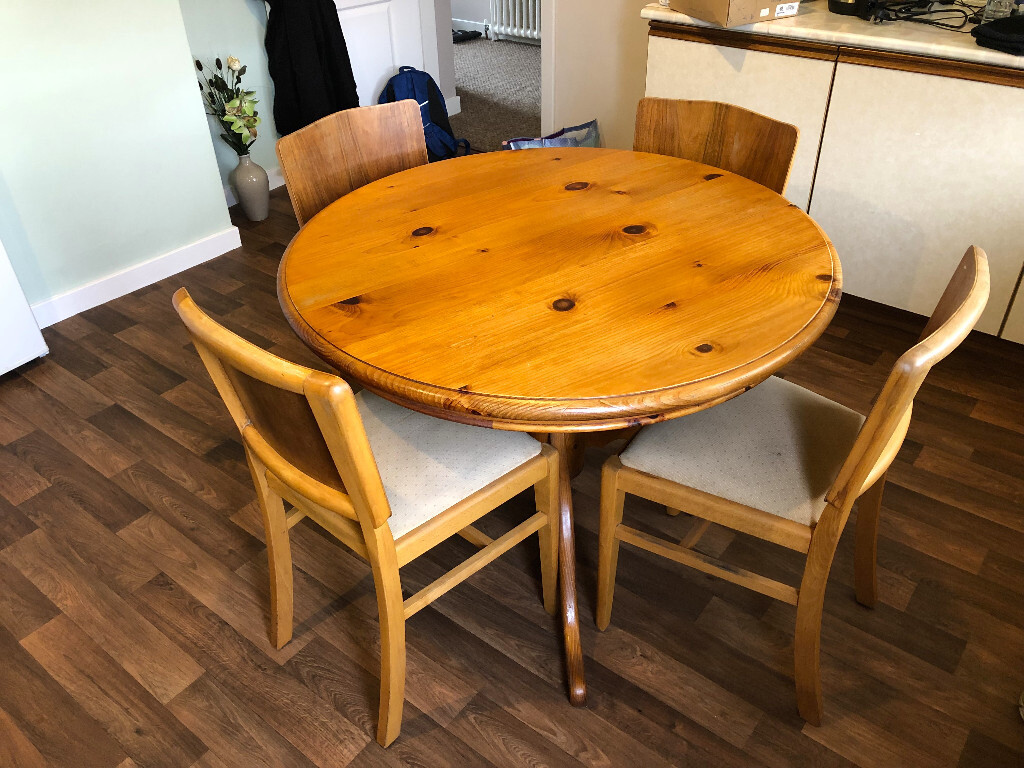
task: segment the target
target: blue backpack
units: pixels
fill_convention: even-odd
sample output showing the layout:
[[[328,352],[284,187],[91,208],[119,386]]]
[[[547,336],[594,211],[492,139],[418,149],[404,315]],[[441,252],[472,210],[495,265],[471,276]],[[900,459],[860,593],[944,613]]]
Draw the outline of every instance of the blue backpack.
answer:
[[[409,99],[415,100],[420,107],[428,158],[431,162],[456,157],[460,143],[469,152],[469,142],[465,140],[457,140],[453,135],[444,98],[437,84],[429,74],[408,66],[401,66],[398,74],[390,79],[382,91],[378,100],[380,104]]]

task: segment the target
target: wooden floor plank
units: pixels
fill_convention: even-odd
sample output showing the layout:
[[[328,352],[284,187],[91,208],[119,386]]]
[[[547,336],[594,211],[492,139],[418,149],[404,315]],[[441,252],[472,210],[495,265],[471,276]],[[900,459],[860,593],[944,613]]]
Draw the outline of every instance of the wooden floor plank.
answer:
[[[220,764],[228,768],[251,768],[258,765],[312,768],[313,764],[303,754],[249,708],[224,692],[210,676],[204,675],[168,703],[168,709],[195,734],[207,744],[211,744]]]
[[[21,641],[22,645],[35,659],[121,746],[125,753],[139,765],[155,768],[188,768],[207,748],[200,739],[184,726],[158,701],[70,620],[62,614]]]
[[[26,379],[11,381],[4,389],[3,396],[8,405],[22,413],[33,423],[52,438],[106,477],[113,475],[129,466],[137,460],[136,456],[85,420],[81,419],[72,411],[57,400],[37,388]]]
[[[30,761],[36,751],[45,758],[45,764],[54,768],[112,768],[127,756],[120,746],[99,723],[84,711],[64,688],[52,678],[13,637],[6,629],[0,627],[0,702],[0,712],[15,725],[22,736],[13,735],[13,741],[23,745],[24,740],[30,742],[32,749],[22,746],[21,751]]]
[[[686,711],[688,717],[737,747],[742,749],[764,715],[745,701],[723,690],[699,673],[679,663],[657,649],[613,626],[598,636],[592,654],[596,660],[637,685],[651,691],[655,696],[679,711]]]
[[[109,529],[116,531],[146,513],[146,507],[124,492],[107,478],[58,441],[41,431],[37,431],[12,443],[8,449],[54,486],[54,493],[72,501]]]
[[[20,510],[0,497],[0,551],[36,529],[35,524]]]
[[[86,418],[113,404],[112,400],[83,379],[56,363],[54,357],[47,357],[25,368],[23,375],[37,387],[69,408],[79,417]]]
[[[474,749],[495,765],[526,768],[541,765],[557,768],[564,766],[581,766],[580,762],[568,756],[490,701],[481,694],[466,706],[458,718],[447,729],[466,743],[473,745]]]
[[[104,362],[106,367],[119,369],[134,380],[159,394],[168,390],[184,381],[184,377],[159,363],[154,359],[111,334],[96,332],[88,335],[79,340],[80,346]]]
[[[24,505],[24,511],[37,526],[46,533],[50,540],[77,555],[79,562],[113,591],[123,596],[133,591],[151,579],[160,570],[73,501],[63,496],[58,489],[53,488]]]
[[[0,709],[0,765],[7,766],[11,768],[47,768],[47,761],[21,730],[13,719],[4,710]]]
[[[0,495],[11,504],[17,506],[49,487],[50,483],[33,469],[8,450],[0,449],[0,477],[5,478],[0,485]]]
[[[178,485],[146,461],[141,461],[110,479],[111,481],[137,501],[145,508],[157,514],[230,569],[234,571],[255,557],[264,549],[261,541],[230,521],[227,517]]]
[[[375,742],[368,744],[350,764],[351,768],[373,768],[383,766],[390,768],[404,768],[408,766],[429,766],[433,768],[463,768],[467,766],[490,768],[494,765],[466,743],[427,720],[420,720],[403,727],[402,737],[385,750]]]
[[[118,404],[90,418],[90,423],[100,429],[104,434],[129,446],[133,451],[182,487],[216,509],[231,513],[252,500],[254,492],[203,461],[171,439],[154,429]]]
[[[87,380],[92,386],[115,400],[123,407],[148,424],[199,456],[222,442],[222,433],[189,413],[181,410],[162,397],[136,382],[127,374],[115,368],[111,368]]]
[[[49,539],[43,531],[36,531],[5,550],[0,557],[13,565],[65,614],[72,619],[119,664],[161,702],[166,702],[202,674],[203,670],[194,660],[180,650],[113,591],[106,587],[72,551]]]
[[[5,628],[17,640],[22,639],[59,614],[60,610],[13,566],[0,559],[0,583],[4,584],[0,592],[0,627]]]
[[[371,740],[370,736],[349,721],[288,672],[280,667],[169,578],[159,576],[136,593],[139,608],[166,634],[198,660],[217,684],[250,709],[255,708],[269,724],[320,768],[347,764]]]

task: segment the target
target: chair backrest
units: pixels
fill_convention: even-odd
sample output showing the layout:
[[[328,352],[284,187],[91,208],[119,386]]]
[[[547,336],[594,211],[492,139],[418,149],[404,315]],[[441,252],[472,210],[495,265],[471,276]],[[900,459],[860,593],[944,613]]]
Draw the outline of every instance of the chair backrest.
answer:
[[[378,529],[390,516],[390,509],[351,388],[341,378],[291,363],[260,348],[218,324],[197,306],[183,287],[173,295],[173,303],[229,411],[249,452],[284,484],[307,497],[311,488],[337,512]]]
[[[797,127],[737,106],[718,102],[648,98],[641,99],[638,105],[635,128],[634,150],[678,157],[718,167],[752,180],[782,194],[786,186],[799,136]]]
[[[405,100],[392,103],[349,109],[332,114],[278,140],[276,150],[289,195],[300,226],[329,204],[355,189],[383,177],[427,163],[427,154],[420,108],[414,101]]]
[[[903,442],[910,420],[914,398],[932,367],[952,352],[969,335],[982,313],[988,300],[990,285],[987,255],[979,248],[971,246],[966,252],[936,307],[919,342],[898,359],[858,435],[850,454],[841,468],[825,500],[843,513],[848,513],[857,497],[874,483],[888,468]]]

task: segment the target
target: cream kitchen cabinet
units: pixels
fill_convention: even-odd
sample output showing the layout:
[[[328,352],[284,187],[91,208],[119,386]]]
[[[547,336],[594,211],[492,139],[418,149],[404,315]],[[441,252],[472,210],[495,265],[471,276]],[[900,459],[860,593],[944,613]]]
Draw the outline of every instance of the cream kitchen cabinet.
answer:
[[[1024,219],[1018,194],[1024,179],[1024,147],[1019,140],[1024,121],[1024,89],[920,73],[838,62],[809,211],[834,242],[844,268],[844,291],[922,314],[930,313],[967,245],[976,244],[989,254],[992,287],[990,300],[977,328],[993,335],[999,331],[1024,261]]]

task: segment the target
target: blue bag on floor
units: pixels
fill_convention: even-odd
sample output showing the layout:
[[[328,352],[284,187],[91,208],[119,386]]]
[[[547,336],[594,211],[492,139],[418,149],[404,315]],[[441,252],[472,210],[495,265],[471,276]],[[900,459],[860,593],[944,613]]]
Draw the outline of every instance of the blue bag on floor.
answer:
[[[534,148],[559,147],[598,147],[600,143],[600,137],[597,120],[592,120],[583,124],[563,129],[548,136],[534,139],[528,138],[515,138],[502,142],[502,149],[515,150]]]
[[[400,66],[398,74],[392,77],[385,86],[378,99],[379,104],[411,99],[417,102],[420,107],[428,158],[431,162],[456,157],[460,143],[469,152],[469,141],[455,139],[451,126],[444,97],[433,78],[427,73],[408,66]]]

